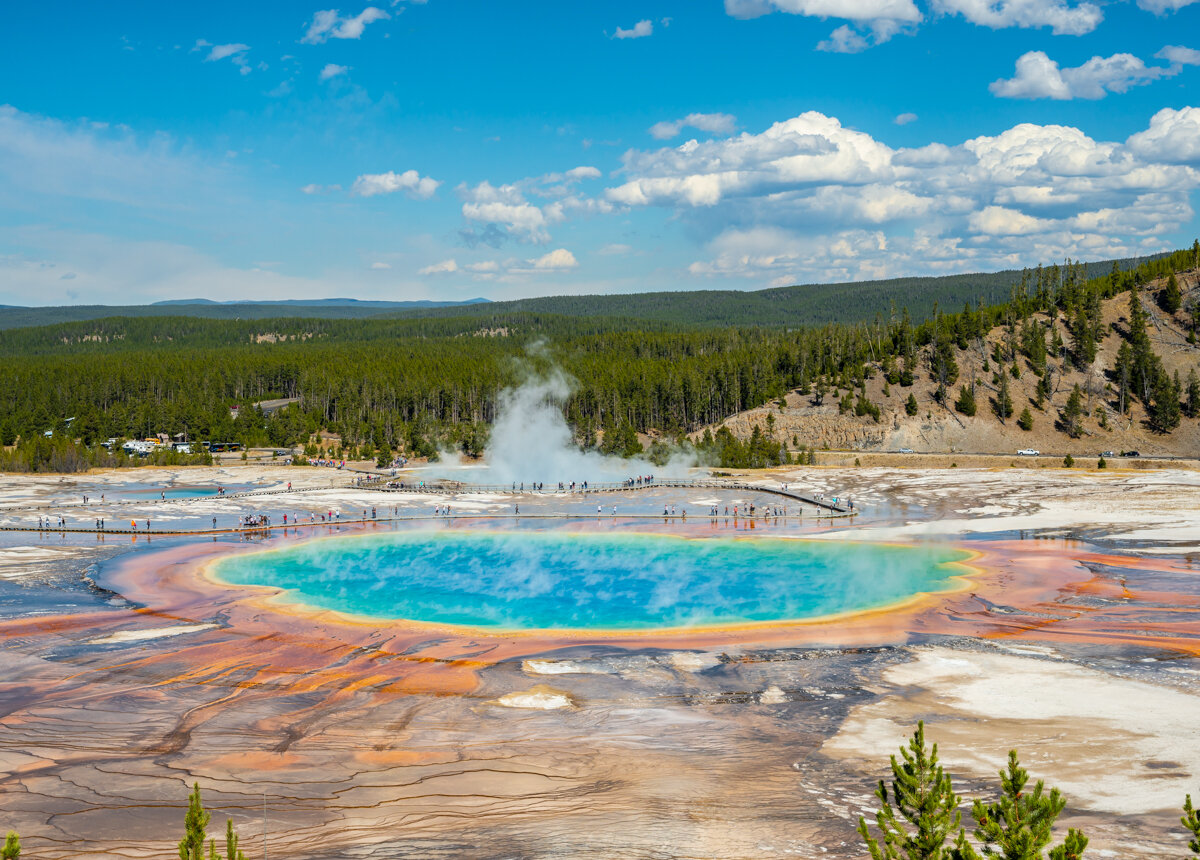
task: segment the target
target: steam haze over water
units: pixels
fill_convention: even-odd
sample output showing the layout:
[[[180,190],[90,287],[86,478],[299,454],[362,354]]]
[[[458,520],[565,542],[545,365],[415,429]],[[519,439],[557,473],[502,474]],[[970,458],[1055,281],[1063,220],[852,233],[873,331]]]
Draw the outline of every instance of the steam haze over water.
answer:
[[[309,605],[368,616],[501,629],[643,629],[721,625],[809,618],[888,605],[920,592],[944,590],[961,570],[949,563],[966,557],[961,551],[931,545],[912,547],[793,540],[705,538],[536,532],[504,533],[416,532],[348,538],[326,538],[275,551],[230,557],[218,563],[217,574],[227,582],[282,587]]]

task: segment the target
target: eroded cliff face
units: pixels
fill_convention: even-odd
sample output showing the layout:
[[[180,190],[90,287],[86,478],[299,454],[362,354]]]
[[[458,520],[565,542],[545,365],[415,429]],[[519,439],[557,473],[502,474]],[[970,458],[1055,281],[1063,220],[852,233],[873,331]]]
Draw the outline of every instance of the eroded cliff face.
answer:
[[[865,421],[854,416],[838,415],[836,407],[831,411],[823,409],[811,411],[797,409],[759,408],[740,413],[728,419],[720,425],[726,427],[738,438],[745,439],[750,437],[756,425],[774,439],[786,442],[791,449],[814,448],[873,450],[885,448],[893,425],[885,420],[878,424],[869,418]]]

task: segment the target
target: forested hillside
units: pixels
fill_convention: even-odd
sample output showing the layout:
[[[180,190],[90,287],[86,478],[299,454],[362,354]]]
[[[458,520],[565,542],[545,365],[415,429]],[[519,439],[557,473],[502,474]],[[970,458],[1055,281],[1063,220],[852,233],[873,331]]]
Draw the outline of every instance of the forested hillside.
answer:
[[[498,314],[527,313],[590,317],[632,318],[692,327],[740,325],[786,327],[870,321],[894,307],[906,307],[915,319],[925,319],[937,306],[946,309],[981,303],[988,305],[1004,302],[1023,275],[1017,270],[997,272],[781,287],[756,291],[690,291],[571,296],[550,296],[498,302],[374,302],[334,299],[305,302],[247,302],[225,303],[182,301],[140,306],[74,306],[31,308],[0,308],[0,330],[113,317],[195,317],[208,319],[241,320],[290,318],[323,319],[401,318],[477,316],[483,318]],[[1115,266],[1125,272],[1155,257],[1084,263],[1084,276],[1090,279],[1107,273]],[[1048,266],[1040,276],[1055,284],[1068,266]]]
[[[493,310],[486,315],[412,319],[217,321],[182,317],[102,320],[0,332],[0,441],[7,445],[94,444],[110,437],[134,438],[160,432],[205,439],[283,446],[306,443],[318,431],[331,431],[359,453],[428,455],[439,445],[480,453],[502,389],[554,365],[571,375],[577,385],[564,410],[580,444],[633,453],[639,432],[676,440],[752,408],[790,397],[840,404],[839,412],[870,422],[881,414],[872,386],[884,381],[899,395],[922,391],[941,408],[989,414],[980,385],[1006,386],[1024,372],[1046,389],[1041,408],[1058,410],[1056,395],[1067,373],[1086,370],[1104,383],[1085,392],[1089,403],[1048,419],[1069,436],[1081,430],[1093,399],[1100,399],[1119,416],[1142,415],[1149,430],[1167,437],[1200,410],[1200,386],[1179,362],[1193,355],[1200,322],[1200,299],[1189,271],[1200,263],[1199,242],[1192,249],[1090,279],[1083,265],[1024,272],[1005,303],[968,306],[956,313],[935,312],[924,320],[889,308],[868,322],[789,329],[776,326],[710,326]],[[776,460],[805,441],[777,437],[752,452],[729,434],[711,441],[725,462]],[[1165,365],[1147,333],[1149,317],[1136,311],[1148,302],[1191,342]],[[1123,321],[1105,318],[1104,307],[1124,293],[1131,312]],[[266,417],[252,404],[276,397],[299,401]],[[1010,392],[1011,404],[995,412],[996,421],[1016,421],[1023,404]],[[529,356],[530,343],[544,344]]]
[[[939,307],[944,310],[979,304],[987,306],[1007,301],[1014,286],[1024,277],[1058,285],[1068,268],[1089,279],[1107,274],[1115,267],[1126,272],[1153,258],[1136,258],[1085,264],[1053,265],[1027,274],[1014,270],[933,277],[914,277],[846,283],[780,287],[756,291],[699,291],[544,297],[492,303],[486,307],[468,309],[469,313],[528,311],[583,316],[618,316],[698,327],[738,325],[791,327],[872,321],[904,307],[914,319],[923,320]],[[412,311],[413,316],[447,316],[454,312],[450,309]]]

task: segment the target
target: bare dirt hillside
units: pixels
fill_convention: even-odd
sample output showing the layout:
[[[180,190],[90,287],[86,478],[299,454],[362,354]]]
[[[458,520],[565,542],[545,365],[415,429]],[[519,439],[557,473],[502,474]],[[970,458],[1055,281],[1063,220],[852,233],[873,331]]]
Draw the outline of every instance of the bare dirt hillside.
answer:
[[[748,439],[756,425],[794,451],[808,447],[833,450],[991,453],[1008,454],[1031,447],[1047,453],[1093,456],[1105,451],[1138,451],[1143,455],[1197,457],[1200,453],[1200,420],[1185,418],[1171,435],[1156,434],[1147,427],[1145,406],[1135,400],[1129,415],[1119,415],[1116,390],[1110,376],[1128,324],[1128,292],[1103,303],[1104,334],[1095,362],[1085,371],[1076,370],[1061,356],[1051,355],[1053,394],[1040,411],[1034,404],[1038,378],[1024,359],[1019,359],[1020,378],[1008,377],[1015,416],[1001,423],[990,406],[997,389],[992,380],[996,365],[988,360],[993,347],[1003,336],[1002,327],[991,330],[982,349],[955,350],[960,376],[944,406],[934,400],[936,384],[928,372],[928,347],[921,354],[921,370],[911,387],[888,386],[877,365],[865,385],[868,398],[881,408],[880,419],[839,413],[838,400],[843,392],[830,391],[819,406],[812,395],[788,392],[784,409],[774,403],[736,414],[710,429],[726,426],[739,438]],[[1168,372],[1178,372],[1185,384],[1190,369],[1200,373],[1200,344],[1188,344],[1186,311],[1168,317],[1154,300],[1162,284],[1156,283],[1143,288],[1139,297],[1149,317],[1148,333]],[[1075,440],[1054,426],[1075,384],[1086,394],[1087,416],[1082,437]],[[968,417],[955,411],[953,401],[964,381],[976,378],[977,415]],[[1200,270],[1180,276],[1185,308],[1200,297]],[[1015,419],[1026,406],[1033,416],[1033,428],[1024,432]],[[916,416],[906,415],[905,404],[911,392],[919,404]],[[1054,324],[1066,344],[1071,339],[1061,314]]]

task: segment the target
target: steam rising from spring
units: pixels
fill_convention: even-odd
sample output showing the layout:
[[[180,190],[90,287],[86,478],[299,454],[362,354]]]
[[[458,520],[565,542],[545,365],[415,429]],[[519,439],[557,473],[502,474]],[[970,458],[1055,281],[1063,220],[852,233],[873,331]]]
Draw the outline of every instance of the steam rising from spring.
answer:
[[[488,483],[555,483],[615,481],[638,475],[681,475],[696,464],[693,456],[677,455],[663,467],[641,458],[627,459],[579,449],[562,411],[574,387],[574,380],[553,364],[538,372],[528,362],[522,367],[528,377],[518,387],[503,390],[498,396],[497,413],[485,455],[485,465],[476,481]],[[538,342],[527,349],[532,357],[545,358],[545,347]]]

